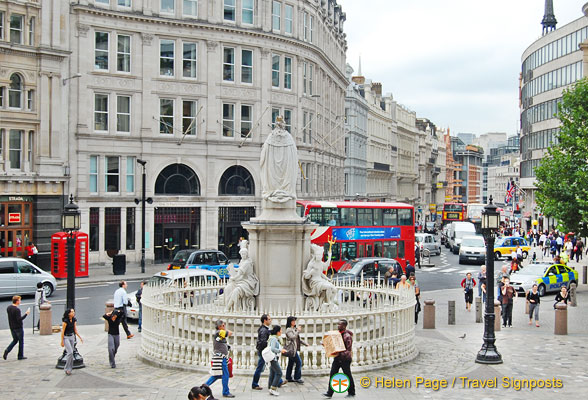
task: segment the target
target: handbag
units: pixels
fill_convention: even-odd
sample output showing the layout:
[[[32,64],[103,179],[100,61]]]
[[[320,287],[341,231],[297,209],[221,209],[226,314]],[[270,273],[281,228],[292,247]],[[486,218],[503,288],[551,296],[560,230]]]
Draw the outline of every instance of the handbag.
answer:
[[[288,357],[294,357],[297,349],[296,342],[292,340],[288,340],[284,347],[284,348],[286,351],[287,352],[283,353],[283,356]]]
[[[228,366],[229,378],[232,378],[233,376],[233,361],[231,357],[229,357],[228,360],[227,364]]]
[[[266,363],[269,363],[275,359],[275,355],[271,349],[271,347],[268,342],[268,344],[264,350],[262,352],[262,357]]]

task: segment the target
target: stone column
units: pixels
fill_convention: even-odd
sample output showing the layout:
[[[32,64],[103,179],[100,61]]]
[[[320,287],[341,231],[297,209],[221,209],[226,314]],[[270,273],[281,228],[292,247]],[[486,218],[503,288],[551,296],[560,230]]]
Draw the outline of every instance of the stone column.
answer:
[[[585,40],[585,41],[579,44],[580,51],[581,49],[583,53],[583,73],[584,77],[588,77],[588,40]]]
[[[47,303],[40,304],[40,318],[39,329],[40,335],[52,335],[52,317],[51,304]]]
[[[554,335],[568,335],[567,322],[567,304],[556,304],[555,318]]]
[[[494,316],[495,314],[494,329],[496,331],[500,331],[501,329],[501,311],[500,304],[501,303],[496,300],[494,302]]]
[[[435,329],[435,301],[433,300],[425,300],[424,303],[425,304],[424,308],[423,329]]]

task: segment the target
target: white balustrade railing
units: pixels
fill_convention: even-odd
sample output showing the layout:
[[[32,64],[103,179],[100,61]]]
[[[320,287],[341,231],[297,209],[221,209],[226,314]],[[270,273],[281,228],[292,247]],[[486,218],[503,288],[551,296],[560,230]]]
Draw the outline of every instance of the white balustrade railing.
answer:
[[[358,371],[389,366],[410,360],[418,354],[414,341],[414,317],[415,297],[413,289],[396,290],[386,284],[370,284],[366,282],[339,282],[335,284],[338,290],[339,304],[336,310],[323,311],[276,308],[269,304],[243,311],[228,312],[218,299],[226,282],[207,282],[181,288],[149,284],[143,289],[142,340],[140,355],[145,361],[162,366],[209,372],[216,321],[222,319],[233,334],[228,340],[230,346],[234,373],[253,373],[258,361],[256,348],[257,330],[260,325],[260,314],[267,313],[272,317],[273,323],[282,325],[284,338],[287,316],[297,316],[297,325],[302,327],[301,339],[309,345],[301,347],[300,354],[304,364],[305,374],[329,374],[331,359],[327,358],[321,343],[325,331],[336,330],[340,319],[345,317],[349,321],[348,329],[353,332],[353,368]],[[288,359],[281,357],[284,368]]]

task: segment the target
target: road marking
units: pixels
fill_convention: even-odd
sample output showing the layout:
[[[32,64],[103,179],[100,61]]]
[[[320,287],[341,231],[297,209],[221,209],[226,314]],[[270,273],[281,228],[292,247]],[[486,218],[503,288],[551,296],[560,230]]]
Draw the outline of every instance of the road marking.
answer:
[[[444,269],[443,273],[444,272],[446,273],[453,272],[460,270],[457,268],[450,268],[448,269]]]
[[[78,288],[87,288],[102,287],[106,287],[110,285],[104,284],[95,284],[97,285],[89,284],[83,284],[85,285],[76,284],[75,287]],[[59,287],[55,290],[60,291],[62,291],[67,290],[67,287]]]
[[[51,304],[61,303],[66,302],[66,299],[60,299],[56,300],[51,300]],[[90,299],[90,297],[83,297],[79,298],[75,298],[75,300],[83,300]],[[21,305],[35,305],[35,303],[33,302],[31,303],[21,303]]]
[[[441,269],[440,267],[430,267],[432,268],[427,268],[423,269],[423,271],[430,272],[435,271]]]

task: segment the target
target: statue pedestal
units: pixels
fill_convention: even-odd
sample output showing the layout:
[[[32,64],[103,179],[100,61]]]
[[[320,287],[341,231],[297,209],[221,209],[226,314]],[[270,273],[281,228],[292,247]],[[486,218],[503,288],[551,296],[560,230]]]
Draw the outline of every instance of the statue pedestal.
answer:
[[[262,211],[261,216],[252,218],[250,221],[254,223],[277,223],[281,222],[286,223],[301,223],[305,220],[296,214],[296,204],[295,200],[289,200],[283,203],[276,203],[262,199]]]
[[[260,293],[257,299],[257,308],[259,312],[270,312],[276,310],[302,310],[304,306],[304,298],[301,287],[301,281],[302,273],[310,259],[310,234],[318,226],[314,224],[303,224],[302,219],[293,214],[296,218],[274,221],[266,220],[266,208],[262,215],[242,225],[249,233],[249,247],[250,255],[254,262],[254,270],[260,282]],[[286,216],[292,214],[291,206],[285,206],[283,210],[272,208],[280,215],[282,211],[287,212]]]

